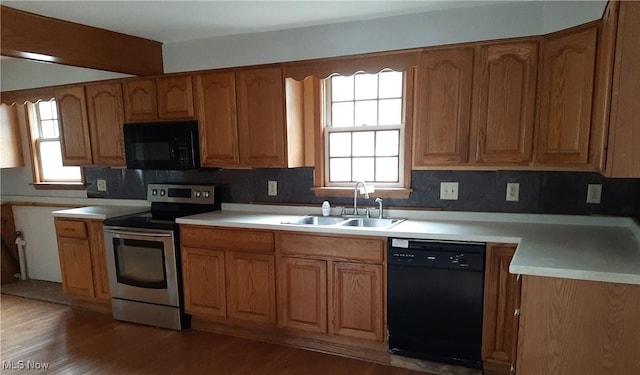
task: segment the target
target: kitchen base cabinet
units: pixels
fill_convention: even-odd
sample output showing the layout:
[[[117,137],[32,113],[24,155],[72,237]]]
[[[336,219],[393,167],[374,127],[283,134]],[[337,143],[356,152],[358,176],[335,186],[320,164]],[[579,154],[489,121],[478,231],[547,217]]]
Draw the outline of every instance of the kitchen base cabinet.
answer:
[[[279,277],[278,288],[279,322],[282,327],[321,333],[327,333],[327,262],[322,260],[306,259],[287,257],[282,257],[278,263]]]
[[[225,284],[224,261],[224,252],[214,250],[183,247],[181,250],[184,285],[184,295],[185,311],[190,314],[206,317],[226,317],[226,301]]]
[[[102,232],[103,228],[102,222],[93,220],[71,220],[56,218],[55,223],[62,280],[63,292],[67,296],[98,304],[109,305],[111,300],[106,263],[106,257]]]
[[[485,276],[483,319],[483,335],[482,352],[483,370],[485,374],[510,374],[515,371],[519,316],[520,290],[520,281],[517,275],[509,273],[509,266],[515,253],[516,245],[488,243],[486,249]]]
[[[523,276],[522,293],[522,302],[518,351],[517,375],[544,375],[548,374],[579,375],[591,375],[638,374],[640,367],[640,321],[638,313],[640,309],[640,285],[634,285],[543,277],[531,276]]]
[[[227,314],[231,318],[275,325],[276,321],[275,264],[274,256],[269,254],[258,254],[235,252],[227,252],[225,256],[227,283]]]

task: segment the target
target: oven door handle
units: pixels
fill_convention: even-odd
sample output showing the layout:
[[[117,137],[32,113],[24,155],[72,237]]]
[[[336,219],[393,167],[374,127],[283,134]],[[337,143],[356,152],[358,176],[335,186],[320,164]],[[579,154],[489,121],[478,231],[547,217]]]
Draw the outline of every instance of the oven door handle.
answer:
[[[114,229],[104,229],[104,233],[109,233],[117,235],[142,236],[147,237],[170,237],[174,234],[170,233],[147,232],[128,231],[125,231],[117,229],[113,230]]]

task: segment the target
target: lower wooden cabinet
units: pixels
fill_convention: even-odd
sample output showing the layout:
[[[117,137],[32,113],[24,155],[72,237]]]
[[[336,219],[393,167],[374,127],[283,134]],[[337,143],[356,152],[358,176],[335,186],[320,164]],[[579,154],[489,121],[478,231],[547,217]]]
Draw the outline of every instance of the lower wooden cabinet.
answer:
[[[224,252],[214,250],[183,247],[181,248],[184,285],[184,295],[185,311],[191,314],[208,317],[226,317],[226,302],[224,260]]]
[[[323,260],[293,258],[289,257],[281,257],[278,266],[279,277],[278,286],[279,324],[284,327],[319,333],[327,333],[327,262]]]
[[[485,374],[512,374],[515,370],[518,332],[520,293],[520,281],[516,275],[509,273],[509,267],[517,245],[488,243],[486,250],[485,283],[483,321],[483,336],[482,351],[483,369]]]
[[[56,219],[55,223],[62,280],[63,291],[66,296],[87,300],[93,302],[110,303],[110,295],[103,236],[103,229],[102,222],[91,220],[78,220]]]
[[[273,255],[235,252],[226,252],[225,257],[227,284],[227,312],[229,317],[262,323],[266,323],[275,325],[276,321],[275,270],[275,259]]]

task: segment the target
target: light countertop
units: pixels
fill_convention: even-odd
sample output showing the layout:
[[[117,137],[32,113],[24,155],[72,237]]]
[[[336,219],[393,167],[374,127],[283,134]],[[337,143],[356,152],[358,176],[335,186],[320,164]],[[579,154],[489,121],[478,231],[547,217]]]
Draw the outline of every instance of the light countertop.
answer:
[[[149,208],[142,206],[90,206],[78,208],[68,209],[53,211],[52,213],[54,217],[83,219],[90,219],[103,220],[109,218],[147,211]]]
[[[308,208],[288,207],[277,206],[273,207],[256,205],[223,205],[222,211],[194,215],[176,219],[181,224],[293,231],[315,233],[464,241],[510,243],[518,245],[514,258],[510,266],[510,273],[529,275],[632,284],[640,285],[640,228],[634,220],[628,218],[517,214],[479,213],[387,210],[389,217],[409,217],[409,219],[388,229],[329,226],[304,226],[285,224],[281,222],[307,214],[320,214]]]

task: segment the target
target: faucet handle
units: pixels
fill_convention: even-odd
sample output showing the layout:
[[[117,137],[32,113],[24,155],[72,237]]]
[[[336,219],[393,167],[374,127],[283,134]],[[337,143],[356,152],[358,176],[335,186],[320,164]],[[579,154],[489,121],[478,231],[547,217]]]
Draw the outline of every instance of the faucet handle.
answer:
[[[365,214],[366,218],[370,218],[370,207],[366,207],[366,211]]]

